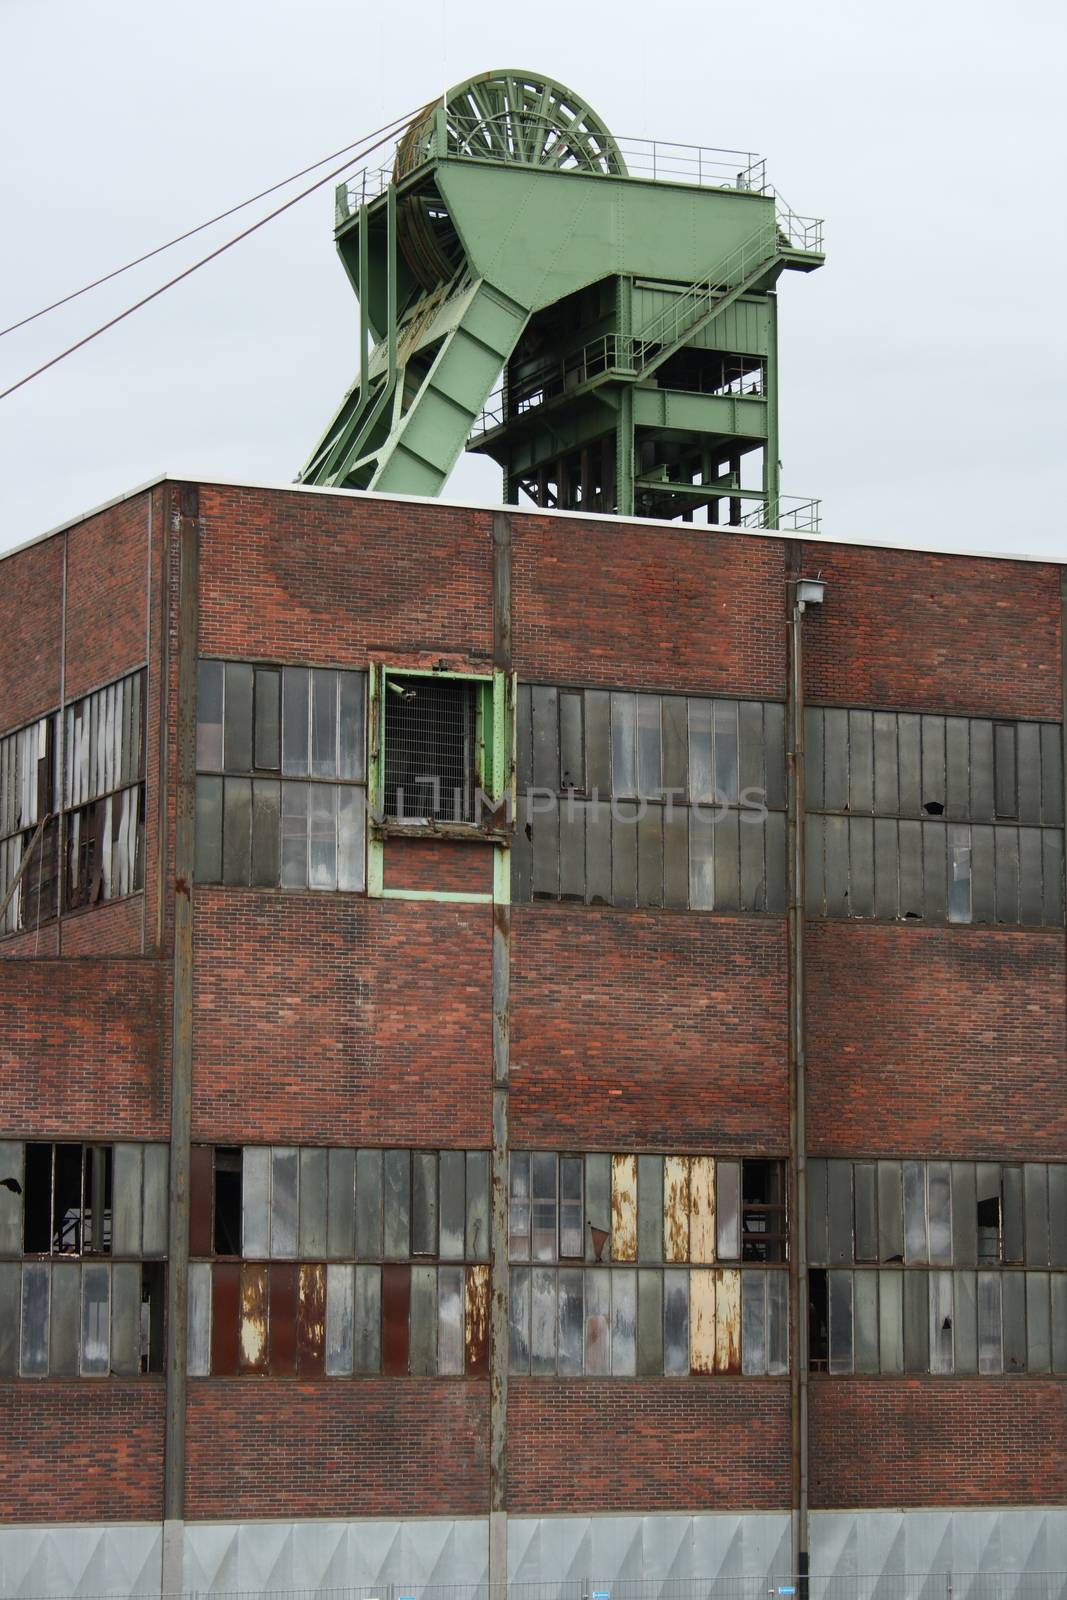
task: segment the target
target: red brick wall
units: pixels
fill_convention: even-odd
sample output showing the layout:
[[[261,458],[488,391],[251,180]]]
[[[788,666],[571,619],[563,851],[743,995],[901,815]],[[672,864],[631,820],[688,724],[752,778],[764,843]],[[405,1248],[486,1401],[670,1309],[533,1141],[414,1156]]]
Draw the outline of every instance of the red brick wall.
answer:
[[[810,1386],[811,1504],[822,1509],[941,1506],[1056,1505],[1067,1499],[1067,1453],[1064,1449],[1067,1382],[1038,1378],[843,1379],[813,1379]]]
[[[201,549],[200,648],[203,654],[349,666],[364,665],[371,654],[418,651],[491,653],[492,645],[491,512],[311,493],[202,485],[199,506],[204,533]]]
[[[513,911],[511,1051],[511,1138],[517,1146],[734,1150],[784,1153],[787,1144],[786,955],[784,926],[779,920],[541,905]]]
[[[751,539],[694,528],[648,529],[597,519],[586,522],[523,513],[513,517],[513,651],[518,676],[538,680],[775,697],[785,693],[786,600],[783,541]]]
[[[59,705],[61,664],[61,607],[63,559],[63,535],[57,535],[0,561],[0,594],[3,600],[4,624],[0,637],[0,733],[9,731]]]
[[[924,927],[812,921],[807,928],[808,1142],[812,1154],[931,1154],[1060,1160],[1067,1145],[1065,962],[1063,931]]]
[[[384,1378],[349,1381],[206,1380],[190,1382],[187,1433],[186,1513],[189,1518],[410,1516],[414,1515],[485,1515],[488,1499],[488,1384]]]
[[[101,903],[90,909],[73,913],[63,918],[61,936],[63,956],[89,956],[122,955],[139,952],[141,945],[143,895],[137,894],[118,901]]]
[[[102,512],[68,531],[66,694],[70,700],[145,662],[146,625],[148,525],[151,491],[147,491]],[[158,522],[153,530],[154,539],[160,537]]]
[[[803,571],[821,574],[827,583],[826,603],[805,622],[805,678],[808,698],[834,704],[951,712],[990,716],[1061,718],[1060,569],[1053,565],[809,543],[803,545]]]
[[[169,1137],[169,1065],[170,992],[168,968],[152,960],[113,958],[9,963],[0,986],[0,1127],[6,1135],[112,1139],[126,1137],[156,1139]]]
[[[3,1440],[4,1463],[3,1518],[4,1522],[94,1522],[151,1521],[161,1519],[164,1434],[164,1389],[162,1379],[97,1382],[71,1380],[0,1382],[0,1436]]]
[[[391,838],[385,842],[384,883],[386,888],[444,891],[463,893],[490,893],[493,887],[493,849],[486,844],[426,839],[408,840]]]
[[[491,907],[376,901],[350,896],[198,888],[195,893],[194,1137],[216,1141],[254,1139],[339,1144],[488,1145],[491,1131]]]
[[[773,1509],[788,1505],[790,1489],[790,1418],[788,1382],[781,1380],[712,1379],[706,1382],[659,1380],[633,1382],[512,1378],[508,1390],[508,1508],[515,1513],[545,1513]]]

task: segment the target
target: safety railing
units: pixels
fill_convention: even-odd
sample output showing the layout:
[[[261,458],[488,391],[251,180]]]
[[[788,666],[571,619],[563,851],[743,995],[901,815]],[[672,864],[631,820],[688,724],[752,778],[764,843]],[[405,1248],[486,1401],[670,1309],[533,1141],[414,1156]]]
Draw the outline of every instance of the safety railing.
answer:
[[[821,532],[821,503],[820,499],[791,496],[779,496],[766,502],[760,502],[752,509],[742,514],[739,525],[743,527],[774,529],[788,531]]]
[[[707,312],[712,310],[716,301],[751,275],[761,263],[773,259],[777,249],[777,236],[774,227],[763,226],[755,231],[703,280],[690,286],[633,336],[628,353],[634,367],[640,370],[654,353],[674,344]]]
[[[472,431],[473,436],[485,433],[549,400],[577,389],[585,383],[612,371],[619,370],[621,340],[614,334],[607,334],[560,358],[545,362],[510,380],[506,412],[502,385],[489,397]]]

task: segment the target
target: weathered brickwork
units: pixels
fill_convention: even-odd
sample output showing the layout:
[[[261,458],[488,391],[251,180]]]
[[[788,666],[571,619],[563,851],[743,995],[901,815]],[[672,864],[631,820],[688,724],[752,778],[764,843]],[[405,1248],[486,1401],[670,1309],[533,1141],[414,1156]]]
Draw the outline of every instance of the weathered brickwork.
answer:
[[[384,856],[384,884],[386,888],[399,888],[408,890],[482,894],[491,892],[493,885],[493,850],[485,844],[429,840],[406,840],[393,838],[386,841]]]
[[[1063,931],[814,923],[807,926],[808,1144],[813,1154],[929,1155],[1062,1160],[1067,1146],[1067,1095],[1064,1090],[1064,1064],[1067,1047]]]
[[[157,1521],[162,1515],[164,1388],[162,1379],[85,1383],[78,1381],[0,1382],[0,1434],[3,1438],[6,1476],[2,1501],[4,1523]]]
[[[18,961],[5,968],[0,991],[0,1128],[5,1136],[110,1140],[114,1138],[157,1139],[169,1137],[169,968],[154,959],[102,959]]]
[[[513,911],[511,1094],[513,1139],[519,1146],[732,1150],[784,1153],[788,1140],[785,931],[781,919],[537,905]]]
[[[586,1513],[631,1511],[780,1509],[789,1499],[789,1386],[781,1380],[716,1380],[681,1383],[675,1380],[624,1382],[512,1379],[508,1396],[509,1495],[514,1513]]]
[[[195,892],[194,1136],[211,1140],[481,1146],[490,1143],[491,1085],[491,907],[366,900],[362,897],[199,888]]]
[[[983,1379],[813,1379],[810,1387],[811,1497],[813,1507],[825,1509],[943,1506],[1057,1505],[1067,1497],[1067,1451],[1063,1448],[1067,1417],[1067,1385],[1063,1381],[1015,1377]]]
[[[821,575],[827,584],[826,602],[805,623],[805,673],[807,693],[812,702],[983,715],[1061,719],[1062,715],[1059,568],[1050,563],[992,561],[932,553],[808,543],[803,546],[803,571]]]
[[[110,508],[68,532],[66,698],[77,697],[144,663],[146,655],[147,557],[153,509],[151,492],[145,492]],[[155,525],[151,534],[158,539],[161,530]]]
[[[394,1379],[307,1383],[266,1380],[254,1384],[238,1379],[191,1383],[189,1395],[186,1486],[187,1514],[193,1518],[231,1518],[238,1506],[245,1517],[338,1517],[484,1514],[488,1495],[488,1384]]]
[[[12,730],[58,705],[60,694],[62,642],[63,537],[55,536],[5,558],[2,571],[5,621],[0,650],[0,732]]]

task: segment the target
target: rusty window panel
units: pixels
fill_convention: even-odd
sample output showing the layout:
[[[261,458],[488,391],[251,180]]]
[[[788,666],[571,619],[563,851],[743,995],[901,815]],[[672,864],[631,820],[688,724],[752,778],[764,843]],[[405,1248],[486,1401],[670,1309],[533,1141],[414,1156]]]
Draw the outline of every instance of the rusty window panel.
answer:
[[[690,1271],[690,1370],[695,1375],[711,1375],[715,1370],[715,1351],[716,1341],[715,1272],[707,1268]]]
[[[719,910],[737,910],[740,905],[739,855],[740,849],[738,811],[732,810],[721,817],[713,827],[714,841],[715,907]]]
[[[584,1178],[586,1225],[585,1258],[588,1263],[610,1259],[611,1197],[611,1158],[608,1154],[590,1153],[585,1156]]]
[[[683,1269],[665,1269],[663,1274],[664,1374],[668,1376],[687,1376],[689,1369],[689,1272]]]
[[[139,1257],[142,1249],[142,1146],[134,1144],[115,1144],[113,1158],[112,1197],[112,1254]]]
[[[430,1151],[414,1151],[411,1158],[412,1166],[411,1254],[424,1256],[437,1254],[438,1234],[437,1155]]]
[[[1053,1273],[1051,1277],[1051,1359],[1052,1371],[1058,1375],[1067,1374],[1067,1276]]]
[[[874,808],[873,727],[873,714],[869,711],[851,709],[848,714],[849,767],[849,783],[848,808],[853,815],[870,814]]]
[[[51,1269],[49,1326],[48,1331],[48,1372],[51,1377],[76,1376],[79,1371],[79,1351],[81,1304],[81,1269],[77,1262],[56,1262]]]
[[[561,691],[559,696],[560,752],[560,765],[557,784],[561,790],[585,791],[584,737],[583,724],[583,697],[580,691]]]
[[[406,1375],[408,1371],[409,1347],[409,1317],[411,1294],[411,1270],[409,1266],[389,1265],[382,1268],[383,1342],[383,1372],[388,1376]]]
[[[529,1152],[512,1151],[510,1155],[509,1254],[511,1259],[521,1261],[530,1259],[531,1199],[531,1158]]]
[[[690,1164],[690,1194],[689,1259],[695,1263],[713,1263],[716,1258],[715,1165],[714,1157],[694,1156]]]
[[[767,1272],[748,1270],[741,1273],[742,1309],[742,1372],[746,1375],[767,1375]]]
[[[861,1272],[853,1274],[854,1318],[854,1371],[860,1374],[873,1374],[879,1372],[879,1330],[878,1273],[874,1271]]]
[[[584,1273],[582,1268],[564,1268],[557,1273],[558,1299],[558,1330],[557,1371],[560,1376],[580,1376],[583,1370],[584,1330]]]
[[[715,802],[714,739],[714,701],[690,698],[688,702],[689,788],[689,797],[692,802],[711,804]]]
[[[812,916],[822,916],[825,911],[825,819],[822,815],[808,813],[805,825],[805,911]]]
[[[196,782],[196,820],[195,877],[199,883],[219,883],[222,877],[222,777],[198,776]],[[72,834],[72,864],[78,853],[76,836]],[[73,818],[72,825],[79,819]]]
[[[251,780],[243,777],[226,777],[223,781],[223,837],[222,882],[229,885],[248,885],[251,880]]]
[[[584,697],[585,729],[585,767],[586,787],[589,792],[596,791],[603,799],[609,797],[612,791],[611,700],[608,691],[586,690]]]
[[[767,1277],[767,1372],[771,1376],[787,1374],[789,1367],[789,1333],[788,1278],[785,1272],[768,1272]]]
[[[239,1367],[242,1372],[267,1372],[269,1364],[269,1334],[268,1269],[266,1264],[244,1263],[240,1269],[240,1304]]]
[[[560,841],[560,810],[558,798],[548,799],[542,794],[536,811],[531,820],[532,842],[532,893],[534,898],[558,898],[559,890]]]
[[[352,1374],[354,1353],[353,1344],[354,1322],[354,1266],[332,1263],[326,1268],[325,1370],[327,1376],[347,1376]]]
[[[663,1259],[663,1157],[655,1155],[639,1155],[637,1169],[638,1258],[643,1262],[657,1262]]]
[[[876,1165],[872,1162],[856,1162],[853,1169],[853,1190],[855,1213],[855,1238],[854,1253],[856,1261],[876,1262],[878,1258],[876,1189]]]
[[[187,1344],[187,1371],[189,1376],[207,1376],[211,1370],[212,1330],[212,1265],[208,1262],[194,1262],[189,1265],[188,1282]]]
[[[295,1376],[297,1369],[297,1334],[298,1268],[294,1262],[274,1262],[269,1269],[269,1367],[273,1376]]]
[[[355,1153],[355,1254],[361,1259],[378,1259],[383,1253],[383,1151],[375,1149],[361,1149]]]
[[[439,1254],[442,1260],[464,1260],[465,1220],[465,1175],[466,1157],[462,1150],[446,1150],[439,1154]]]
[[[484,1377],[489,1375],[490,1345],[489,1315],[490,1311],[490,1272],[487,1264],[479,1264],[466,1268],[464,1311],[464,1340],[467,1375],[474,1377]]]
[[[548,1152],[534,1152],[531,1157],[531,1258],[538,1261],[551,1261],[556,1259],[558,1254],[557,1228],[558,1224],[557,1193],[558,1175],[556,1154]]]
[[[560,766],[559,745],[559,716],[558,693],[555,688],[539,685],[532,688],[532,764],[533,784],[536,788],[556,793],[559,787]]]
[[[382,1361],[382,1267],[360,1265],[355,1268],[354,1339],[354,1370],[361,1374],[375,1374],[381,1371]]]
[[[922,1373],[929,1370],[929,1274],[923,1270],[903,1273],[903,1307],[904,1363],[905,1371],[909,1373]]]
[[[714,879],[714,846],[715,826],[711,816],[693,810],[689,817],[689,907],[694,910],[713,909],[715,904]]]
[[[636,697],[637,773],[637,792],[643,796],[650,797],[659,796],[662,790],[662,745],[660,696],[651,694],[641,694]]]
[[[766,890],[764,852],[765,830],[764,823],[757,812],[745,809],[739,813],[740,882],[739,892],[740,909],[747,911],[762,911],[766,905]]]
[[[684,696],[666,695],[661,698],[662,758],[662,783],[666,791],[680,791],[674,795],[676,800],[684,799],[688,786],[688,729],[687,702]]]
[[[849,897],[849,839],[851,824],[846,816],[829,816],[824,819],[825,861],[824,867],[825,881],[825,914],[830,917],[845,917],[850,914]]]
[[[547,1268],[534,1268],[530,1275],[530,1370],[534,1376],[556,1374],[557,1330],[558,1314],[556,1272]]]
[[[667,1262],[686,1262],[689,1258],[690,1168],[689,1157],[669,1154],[664,1161],[663,1259]]]
[[[716,1187],[717,1256],[721,1260],[729,1261],[738,1259],[741,1253],[741,1174],[739,1161],[719,1160],[717,1164]]]
[[[983,1374],[998,1373],[1004,1369],[1001,1291],[1002,1282],[1008,1275],[997,1272],[980,1271],[977,1275],[977,1308],[979,1372]]]
[[[586,898],[586,806],[569,796],[559,803],[559,897],[564,900],[584,902]]]
[[[970,723],[966,718],[950,717],[945,719],[945,767],[946,771],[945,814],[949,819],[970,820]]]
[[[583,1162],[581,1157],[561,1157],[559,1163],[560,1204],[559,1217],[559,1254],[561,1258],[582,1259],[585,1253]]]
[[[928,1273],[929,1319],[929,1371],[934,1374],[951,1374],[954,1370],[953,1329],[953,1273],[944,1271]]]
[[[829,1320],[829,1372],[834,1373],[852,1373],[853,1366],[852,1273],[847,1271],[832,1271],[827,1272]]]
[[[640,1376],[663,1376],[663,1272],[658,1269],[639,1269],[638,1274],[637,1326],[637,1369]]]
[[[19,1368],[19,1344],[22,1265],[16,1261],[0,1261],[0,1378],[10,1378],[17,1375]]]
[[[226,662],[225,669],[223,758],[225,771],[249,773],[252,768],[252,708],[253,668],[248,663]]]
[[[1019,1372],[1025,1370],[1026,1360],[1025,1274],[1020,1272],[1002,1274],[1002,1287],[1003,1366],[1005,1372]]]
[[[386,1258],[405,1259],[410,1255],[411,1241],[411,1151],[404,1149],[384,1150],[382,1163],[384,1206],[384,1232],[383,1253]]]
[[[611,1269],[611,1371],[616,1376],[635,1376],[636,1369],[637,1273],[631,1269]]]
[[[584,1334],[584,1371],[586,1375],[608,1375],[611,1370],[611,1275],[607,1269],[593,1267],[585,1269],[584,1288],[585,1329]]]
[[[741,1273],[736,1269],[717,1269],[715,1282],[716,1319],[715,1371],[721,1374],[739,1374],[741,1370]]]
[[[1050,1262],[1053,1268],[1064,1269],[1067,1265],[1067,1166],[1060,1164],[1050,1164],[1048,1168],[1050,1237]]]
[[[22,1141],[0,1141],[0,1255],[21,1255],[23,1247],[23,1201],[26,1184],[24,1147]]]
[[[466,1157],[466,1255],[469,1260],[487,1260],[489,1253],[489,1157],[487,1151],[468,1151]]]
[[[409,1372],[415,1376],[428,1376],[436,1373],[437,1351],[437,1305],[438,1299],[437,1268],[433,1266],[412,1266],[410,1281],[409,1356]]]
[[[827,1164],[828,1260],[831,1265],[850,1263],[854,1257],[853,1230],[852,1162],[840,1160],[829,1160]]]
[[[976,1275],[974,1271],[957,1271],[952,1274],[953,1294],[952,1328],[954,1371],[958,1373],[976,1374],[978,1369]]]
[[[638,830],[638,803],[629,801],[615,801],[612,807],[612,904],[621,908],[631,908],[637,905]]]
[[[585,804],[585,854],[586,868],[585,891],[587,904],[610,904],[612,900],[612,827],[611,806],[607,799]]]
[[[298,1269],[297,1298],[297,1366],[300,1376],[318,1376],[324,1372],[326,1268],[323,1264],[301,1264]]]
[[[872,734],[873,738],[873,767],[874,809],[883,815],[895,815],[899,807],[897,735],[897,721],[894,713],[879,711],[873,714]]]
[[[1001,1200],[1002,1258],[1005,1262],[1022,1263],[1024,1259],[1024,1209],[1022,1168],[1016,1165],[1004,1165],[1001,1169]]]
[[[530,1269],[525,1267],[511,1268],[509,1276],[509,1370],[512,1374],[525,1375],[530,1373]]]
[[[198,663],[197,706],[197,741],[196,762],[198,770],[206,772],[220,772],[223,767],[223,727],[224,669],[221,661],[201,659]]]
[[[1064,922],[1064,843],[1062,832],[1044,829],[1042,840],[1043,920],[1046,926],[1062,926]]]
[[[616,1261],[632,1262],[637,1260],[637,1161],[635,1155],[619,1154],[611,1158],[611,1258]]]
[[[662,904],[669,909],[687,909],[689,904],[689,812],[684,807],[673,805],[663,811],[663,885]]]
[[[1025,1226],[1025,1261],[1028,1266],[1048,1266],[1050,1238],[1049,1223],[1049,1202],[1048,1167],[1042,1163],[1026,1163],[1023,1169]]]
[[[1047,825],[1062,826],[1064,818],[1063,768],[1062,737],[1061,728],[1052,724],[1043,724],[1041,728],[1041,820]]]
[[[612,793],[616,796],[630,797],[638,794],[637,737],[637,696],[629,693],[611,692],[611,755]]]
[[[460,1266],[443,1266],[438,1269],[437,1342],[437,1372],[443,1376],[463,1375],[464,1367],[464,1312],[465,1294],[464,1269]]]
[[[903,1306],[903,1283],[906,1275],[898,1271],[883,1271],[878,1272],[879,1292],[879,1365],[882,1373],[899,1374],[904,1373]]]
[[[241,1266],[235,1262],[217,1262],[213,1268],[211,1322],[211,1373],[216,1376],[236,1376],[239,1363],[239,1331],[241,1296]]]
[[[515,710],[516,782],[519,795],[524,795],[533,783],[532,748],[532,687],[527,683],[518,683]]]

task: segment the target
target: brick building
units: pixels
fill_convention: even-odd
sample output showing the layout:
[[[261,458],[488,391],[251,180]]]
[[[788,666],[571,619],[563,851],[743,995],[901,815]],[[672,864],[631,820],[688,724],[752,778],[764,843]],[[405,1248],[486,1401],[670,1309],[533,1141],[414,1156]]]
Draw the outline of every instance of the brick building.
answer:
[[[753,1599],[809,1561],[815,1577],[1067,1572],[1067,1129],[1063,833],[1064,569],[1055,564],[558,512],[478,509],[350,492],[162,480],[2,559],[0,658],[0,1402],[4,1448],[0,1578],[7,1594],[223,1592],[498,1581],[746,1578]]]

